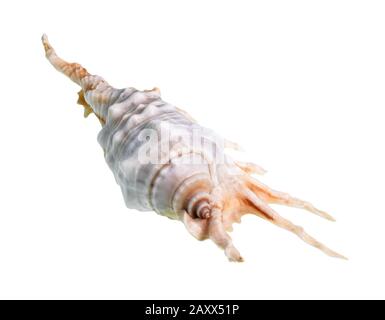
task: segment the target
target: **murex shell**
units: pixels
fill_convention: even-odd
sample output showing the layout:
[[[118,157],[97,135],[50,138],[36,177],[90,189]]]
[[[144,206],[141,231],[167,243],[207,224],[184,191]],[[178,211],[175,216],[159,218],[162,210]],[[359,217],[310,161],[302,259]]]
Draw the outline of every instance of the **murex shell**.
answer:
[[[235,161],[225,154],[225,147],[235,148],[236,144],[226,141],[212,131],[201,126],[184,111],[162,100],[158,89],[140,91],[133,88],[117,89],[111,86],[101,77],[89,74],[87,70],[77,63],[69,63],[58,57],[44,34],[42,39],[47,58],[55,68],[66,75],[81,87],[78,103],[84,106],[84,115],[95,114],[103,126],[98,135],[98,141],[104,151],[106,161],[121,188],[127,207],[143,211],[153,211],[170,218],[182,221],[190,233],[199,240],[210,238],[222,249],[231,261],[244,261],[228,234],[233,222],[240,222],[241,216],[248,213],[254,214],[292,232],[311,245],[334,257],[345,258],[328,248],[310,236],[300,227],[283,218],[270,207],[269,203],[286,205],[304,209],[330,220],[334,219],[329,215],[317,209],[310,203],[272,189],[253,178],[252,174],[263,174],[265,170],[254,164]]]

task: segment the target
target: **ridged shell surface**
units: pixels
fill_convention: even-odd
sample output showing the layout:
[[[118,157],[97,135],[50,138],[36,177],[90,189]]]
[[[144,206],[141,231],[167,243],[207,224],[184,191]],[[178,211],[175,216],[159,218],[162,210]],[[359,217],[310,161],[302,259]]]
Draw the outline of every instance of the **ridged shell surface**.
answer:
[[[133,88],[117,89],[108,84],[102,77],[90,74],[81,64],[67,62],[58,56],[44,34],[42,40],[47,58],[53,66],[81,87],[78,93],[78,103],[84,107],[84,116],[94,113],[103,126],[98,136],[98,141],[104,151],[106,161],[121,188],[127,207],[144,211],[152,210],[167,217],[180,220],[195,238],[202,240],[209,238],[222,249],[231,261],[244,261],[228,233],[234,222],[240,222],[242,215],[251,213],[293,233],[309,244],[334,257],[345,258],[306,233],[303,228],[280,216],[269,204],[279,204],[304,209],[329,220],[334,220],[329,214],[314,207],[311,203],[270,188],[251,176],[253,174],[262,174],[266,171],[257,165],[247,162],[234,161],[223,153],[226,145],[234,148],[235,144],[225,141],[211,130],[201,127],[184,111],[162,100],[157,89],[140,91]]]
[[[183,183],[187,181],[191,184],[195,178],[200,181],[210,181],[210,163],[207,157],[213,160],[212,150],[218,150],[222,147],[217,144],[221,139],[209,130],[201,127],[187,115],[174,106],[162,100],[158,92],[137,91],[131,87],[121,92],[115,103],[105,110],[106,122],[98,136],[98,140],[104,151],[106,160],[122,190],[127,207],[143,211],[154,210],[159,213],[174,218],[176,213],[174,206],[178,200],[175,196],[179,188],[183,188]],[[140,153],[149,142],[145,135],[147,131],[160,140],[151,143],[155,155],[159,155],[158,161],[144,163]],[[206,137],[200,137],[207,142],[202,144],[206,149],[194,144],[193,132],[206,133]],[[166,154],[161,152],[162,144],[169,143]]]

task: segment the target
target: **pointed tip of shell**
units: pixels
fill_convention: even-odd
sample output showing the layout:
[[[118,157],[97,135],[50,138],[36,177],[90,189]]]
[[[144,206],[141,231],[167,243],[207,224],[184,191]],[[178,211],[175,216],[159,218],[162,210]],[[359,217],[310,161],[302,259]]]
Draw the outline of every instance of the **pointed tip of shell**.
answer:
[[[241,263],[245,261],[243,257],[241,255],[237,260],[229,259],[230,262]]]
[[[48,39],[48,37],[44,32],[41,37],[41,40],[46,50],[51,47],[50,46]]]
[[[48,57],[51,52],[52,54],[53,49],[48,40],[48,38],[46,34],[44,33],[41,38],[44,48],[44,49],[46,53],[46,57]]]
[[[231,262],[237,263],[241,263],[245,261],[243,257],[242,256],[238,256],[240,257],[234,258],[228,257],[228,260]]]
[[[244,258],[241,256],[239,252],[233,245],[229,245],[229,246],[225,248],[225,254],[229,260],[229,261],[234,262],[244,262]]]
[[[336,219],[332,216],[326,212],[316,209],[318,210],[314,211],[315,214],[327,220],[334,222],[336,222]]]
[[[321,244],[321,245],[317,247],[327,255],[331,257],[340,259],[345,260],[349,260],[348,258],[341,254]]]
[[[335,252],[334,254],[330,255],[331,256],[335,258],[341,259],[342,260],[349,261],[349,257],[348,259],[347,257]]]

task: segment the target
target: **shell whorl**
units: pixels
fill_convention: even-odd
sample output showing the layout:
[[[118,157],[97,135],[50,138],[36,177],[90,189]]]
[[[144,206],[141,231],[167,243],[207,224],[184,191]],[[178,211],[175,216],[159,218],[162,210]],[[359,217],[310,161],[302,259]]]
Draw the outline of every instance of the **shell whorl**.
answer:
[[[209,174],[205,173],[201,173],[188,177],[184,182],[180,184],[173,197],[172,204],[173,210],[176,212],[186,211],[191,217],[196,218],[200,218],[205,219],[210,217],[211,211],[211,197],[212,183],[210,179]]]
[[[195,218],[197,218],[206,219],[210,217],[212,208],[211,205],[211,196],[208,192],[198,191],[193,197],[189,199],[186,212],[187,211],[189,215]]]

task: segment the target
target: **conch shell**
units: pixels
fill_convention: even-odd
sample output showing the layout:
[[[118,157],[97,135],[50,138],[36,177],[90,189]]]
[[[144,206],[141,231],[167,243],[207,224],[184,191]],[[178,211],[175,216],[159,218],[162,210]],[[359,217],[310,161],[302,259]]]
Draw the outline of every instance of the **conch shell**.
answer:
[[[133,88],[117,89],[108,84],[102,77],[90,74],[87,70],[77,63],[69,63],[59,58],[44,34],[42,39],[47,59],[58,71],[62,72],[81,87],[78,101],[84,108],[84,117],[92,113],[100,120],[102,128],[98,135],[98,141],[104,151],[105,159],[122,191],[127,207],[143,211],[154,211],[161,215],[182,221],[189,232],[199,240],[210,239],[225,251],[226,256],[232,261],[244,261],[228,233],[234,222],[239,222],[244,214],[253,214],[295,234],[307,243],[334,257],[344,258],[310,236],[300,227],[280,216],[269,204],[280,204],[304,209],[329,220],[334,220],[330,215],[317,209],[310,203],[272,189],[252,177],[253,174],[263,174],[265,170],[254,164],[235,161],[225,154],[225,148],[237,146],[233,143],[225,140],[210,130],[202,127],[184,111],[162,100],[158,88],[142,91]]]

